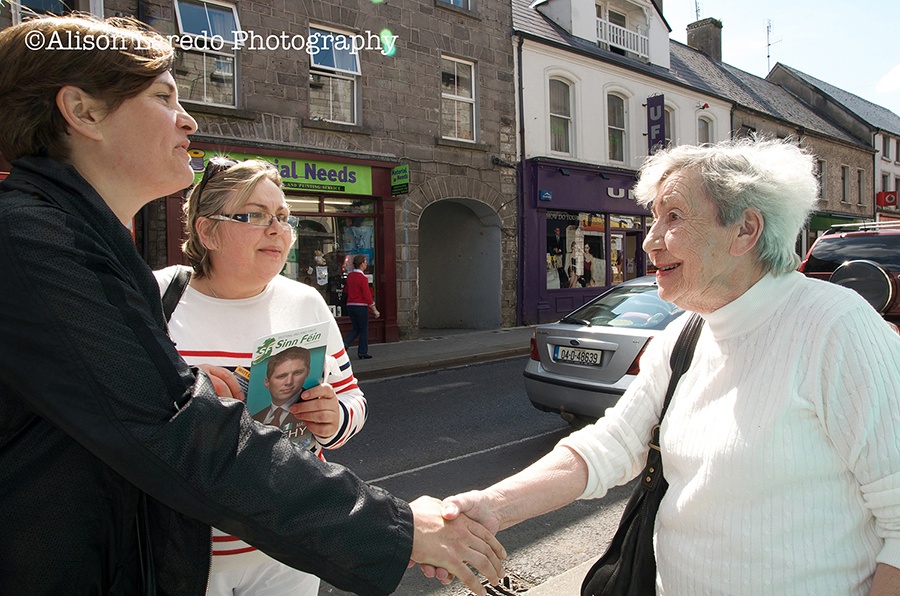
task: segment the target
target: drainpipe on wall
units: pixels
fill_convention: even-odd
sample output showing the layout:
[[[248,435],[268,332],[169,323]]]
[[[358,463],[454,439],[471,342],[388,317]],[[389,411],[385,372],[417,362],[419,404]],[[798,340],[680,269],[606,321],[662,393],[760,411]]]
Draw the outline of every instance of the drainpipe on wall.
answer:
[[[730,138],[733,139],[735,130],[735,113],[737,105],[736,103],[732,103],[732,106],[730,112]]]
[[[516,54],[517,68],[517,88],[519,131],[519,152],[517,181],[519,238],[518,254],[517,291],[516,325],[521,326],[524,320],[525,301],[525,286],[524,282],[526,237],[525,194],[524,174],[526,169],[524,164],[525,148],[525,133],[524,114],[522,58],[524,38],[519,34],[517,42]]]
[[[880,182],[879,177],[879,170],[878,166],[879,162],[880,151],[877,147],[877,136],[880,130],[875,130],[872,134],[871,146],[874,150],[873,157],[873,169],[872,176],[873,180],[872,193],[872,219],[874,222],[877,218],[877,207],[876,202],[877,184]],[[883,147],[883,140],[882,142],[882,149]]]

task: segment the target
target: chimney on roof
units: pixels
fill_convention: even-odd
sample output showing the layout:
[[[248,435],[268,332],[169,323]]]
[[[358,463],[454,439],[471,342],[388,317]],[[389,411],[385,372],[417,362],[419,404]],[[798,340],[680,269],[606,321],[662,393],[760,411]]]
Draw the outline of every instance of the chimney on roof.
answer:
[[[721,39],[722,21],[712,18],[706,18],[687,25],[687,45],[702,52],[718,63],[722,61],[722,48]]]

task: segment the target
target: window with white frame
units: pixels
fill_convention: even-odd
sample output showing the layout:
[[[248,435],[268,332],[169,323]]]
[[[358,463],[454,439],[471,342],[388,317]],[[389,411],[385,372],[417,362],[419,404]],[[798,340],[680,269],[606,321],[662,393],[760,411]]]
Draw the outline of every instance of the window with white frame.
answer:
[[[17,0],[7,3],[10,8],[12,21],[14,25],[35,17],[46,15],[62,16],[76,12],[90,12],[92,7],[90,0]],[[102,17],[102,5],[100,11]],[[1,7],[4,2],[0,2]]]
[[[755,136],[756,132],[756,127],[750,126],[746,124],[742,124],[734,134],[734,138],[750,138]]]
[[[567,154],[571,153],[572,129],[572,107],[571,92],[572,86],[564,80],[553,78],[549,80],[549,109],[550,147],[551,151]]]
[[[697,132],[698,144],[710,144],[713,142],[712,129],[712,125],[711,121],[703,117],[699,117],[697,123]]]
[[[454,58],[442,56],[441,82],[442,102],[441,127],[443,138],[467,141],[475,141],[475,88],[474,63]]]
[[[620,31],[627,29],[627,16],[610,9],[607,11],[607,15],[610,25],[615,26],[620,28]],[[621,55],[626,55],[626,51],[624,47],[622,47],[624,39],[623,40],[621,32],[616,35],[611,34],[608,49],[612,52]],[[611,39],[618,39],[618,43],[613,43]]]
[[[891,138],[884,134],[882,135],[883,147],[882,156],[886,159],[891,159]]]
[[[610,7],[606,7],[601,3],[595,4],[595,12],[596,16],[602,23],[600,24],[607,33],[600,35],[600,46],[622,56],[626,55],[624,33],[628,26],[628,18],[625,14],[618,12]]]
[[[309,117],[314,120],[321,120],[338,123],[356,125],[359,121],[358,99],[359,87],[358,82],[361,72],[358,50],[354,50],[350,38],[351,34],[310,26],[309,44],[319,50],[310,56],[309,95]]]
[[[889,191],[890,189],[890,185],[889,183],[890,179],[890,175],[885,173],[886,174],[882,174],[882,191]]]
[[[850,203],[850,168],[846,166],[841,166],[841,203]]]
[[[174,74],[181,100],[233,107],[237,107],[237,34],[241,31],[236,6],[232,4],[207,0],[175,0],[177,22],[180,32]]]
[[[33,11],[39,14],[54,14],[60,16],[71,12],[77,9],[78,1],[52,0],[19,0],[17,3],[24,12],[29,11]]]
[[[627,19],[626,15],[617,12],[611,9],[610,8],[607,12],[609,22],[622,28],[627,28]]]
[[[439,0],[453,6],[467,10],[473,10],[473,0]]]
[[[610,94],[607,96],[608,116],[608,124],[609,160],[621,162],[625,162],[626,123],[625,101],[621,96]]]

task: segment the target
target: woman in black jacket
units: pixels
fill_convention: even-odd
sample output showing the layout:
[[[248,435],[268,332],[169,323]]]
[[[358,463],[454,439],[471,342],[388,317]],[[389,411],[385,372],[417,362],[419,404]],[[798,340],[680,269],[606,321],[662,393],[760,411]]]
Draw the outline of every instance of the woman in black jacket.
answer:
[[[342,588],[364,594],[390,594],[411,559],[445,566],[476,590],[483,590],[466,562],[497,582],[503,548],[479,524],[444,525],[438,501],[425,497],[408,504],[364,483],[346,469],[327,464],[250,419],[241,401],[219,399],[209,376],[184,364],[168,337],[154,277],[137,252],[126,225],[145,203],[188,186],[193,177],[186,148],[197,123],[180,106],[172,74],[173,50],[165,39],[132,22],[53,17],[31,20],[0,32],[0,151],[14,166],[0,190],[0,336],[4,350],[0,369],[0,594],[204,594],[209,566],[210,524],[226,530],[290,565],[315,574]]]

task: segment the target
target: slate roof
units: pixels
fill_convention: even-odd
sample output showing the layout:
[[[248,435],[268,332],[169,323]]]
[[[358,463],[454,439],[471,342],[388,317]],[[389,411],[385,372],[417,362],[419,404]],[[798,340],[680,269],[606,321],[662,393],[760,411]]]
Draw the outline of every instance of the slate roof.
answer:
[[[573,36],[531,6],[528,0],[512,0],[513,31],[576,52],[631,71],[694,90],[708,96],[734,103],[817,133],[861,147],[867,147],[857,139],[819,115],[783,88],[764,79],[728,65],[714,61],[704,54],[674,40],[670,40],[670,69],[664,68],[622,56],[602,48],[597,44]]]
[[[885,108],[809,75],[782,63],[777,63],[783,68],[801,80],[806,82],[824,93],[872,128],[895,134],[900,134],[900,116]]]
[[[861,147],[868,147],[840,127],[823,117],[784,88],[765,79],[724,63],[716,62],[703,53],[676,41],[670,41],[671,65],[673,69],[688,69],[706,81],[707,85],[738,105],[820,134]]]

